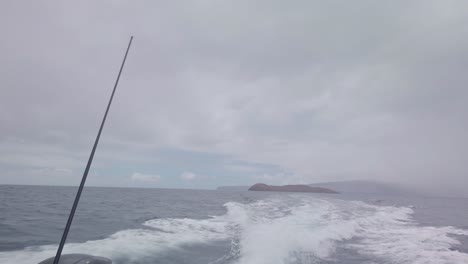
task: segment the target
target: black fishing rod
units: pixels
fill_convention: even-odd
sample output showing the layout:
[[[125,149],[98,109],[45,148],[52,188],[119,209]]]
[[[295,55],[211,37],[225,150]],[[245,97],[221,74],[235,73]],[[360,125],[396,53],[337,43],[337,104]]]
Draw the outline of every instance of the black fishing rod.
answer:
[[[125,64],[128,53],[132,44],[133,36],[131,36],[128,45],[126,52],[124,57],[110,98],[103,118],[96,138],[91,152],[78,190],[71,210],[57,251],[56,255],[54,259],[53,264],[58,264],[60,259],[63,248],[67,238],[68,233],[74,217],[76,209],[78,205],[88,174],[89,170],[91,166],[98,143],[110,108],[120,77]]]

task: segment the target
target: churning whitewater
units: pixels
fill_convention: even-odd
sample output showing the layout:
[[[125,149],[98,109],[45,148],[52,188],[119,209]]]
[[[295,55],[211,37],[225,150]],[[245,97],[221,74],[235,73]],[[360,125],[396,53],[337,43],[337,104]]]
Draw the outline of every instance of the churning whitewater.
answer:
[[[249,264],[302,263],[421,263],[468,263],[468,254],[453,249],[459,242],[455,237],[468,235],[466,230],[448,226],[444,227],[420,226],[412,217],[413,211],[410,207],[380,206],[361,202],[294,194],[269,197],[247,203],[235,202],[224,203],[228,213],[204,219],[180,218],[158,218],[145,221],[141,227],[119,231],[105,238],[81,243],[71,243],[66,245],[64,253],[85,253],[111,258],[116,264],[133,263],[164,263],[173,254],[181,256],[180,263],[228,263]],[[0,252],[0,263],[25,264],[35,263],[54,255],[57,245],[29,246],[22,250]],[[197,251],[203,258],[191,259]]]

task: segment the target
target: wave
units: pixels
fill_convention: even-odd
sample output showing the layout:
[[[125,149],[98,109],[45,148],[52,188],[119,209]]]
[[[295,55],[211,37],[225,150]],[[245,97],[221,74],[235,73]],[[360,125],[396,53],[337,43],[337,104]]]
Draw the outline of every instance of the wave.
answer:
[[[271,198],[246,204],[231,202],[224,205],[228,209],[226,214],[205,219],[179,219],[169,218],[149,220],[143,223],[143,228],[122,230],[104,239],[77,243],[70,243],[65,246],[64,253],[84,253],[112,258],[115,264],[126,263],[153,263],[162,256],[170,254],[186,254],[185,247],[192,246],[202,246],[225,245],[224,252],[212,255],[211,263],[255,264],[270,263],[347,263],[346,258],[335,254],[339,250],[346,250],[362,256],[371,263],[468,263],[468,254],[450,249],[461,243],[451,235],[468,235],[468,231],[453,227],[430,227],[418,225],[412,218],[413,210],[407,207],[379,206],[358,202],[317,198],[299,195],[286,195],[275,198]],[[55,254],[56,245],[46,245],[26,248],[18,251],[0,252],[0,263],[36,263]],[[201,263],[194,259],[193,263]]]

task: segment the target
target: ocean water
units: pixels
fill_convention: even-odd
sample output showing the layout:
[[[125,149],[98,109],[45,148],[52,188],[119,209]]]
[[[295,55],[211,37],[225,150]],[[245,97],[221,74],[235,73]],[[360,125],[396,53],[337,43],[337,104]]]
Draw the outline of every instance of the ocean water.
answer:
[[[108,257],[116,264],[183,263],[236,263],[240,264],[311,263],[364,263],[368,264],[387,263],[446,264],[468,263],[468,199],[388,196],[367,194],[345,194],[331,195],[302,193],[232,192],[196,190],[106,188],[89,187],[85,189],[63,253],[83,253]],[[76,191],[74,187],[18,186],[0,185],[0,263],[25,264],[37,263],[54,255]]]

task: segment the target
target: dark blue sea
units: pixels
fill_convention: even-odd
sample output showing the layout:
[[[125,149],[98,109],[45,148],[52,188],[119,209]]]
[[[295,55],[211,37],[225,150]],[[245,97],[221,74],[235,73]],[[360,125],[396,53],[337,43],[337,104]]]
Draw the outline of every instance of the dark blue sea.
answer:
[[[182,263],[213,264],[230,263],[249,264],[302,263],[362,263],[371,264],[384,263],[449,264],[468,263],[468,199],[458,198],[438,198],[365,194],[328,194],[248,192],[227,192],[202,190],[107,188],[87,187],[84,192],[63,253],[83,253],[107,257],[117,264]],[[59,241],[76,191],[73,187],[24,186],[0,185],[0,263],[23,264],[37,263],[54,255]]]

